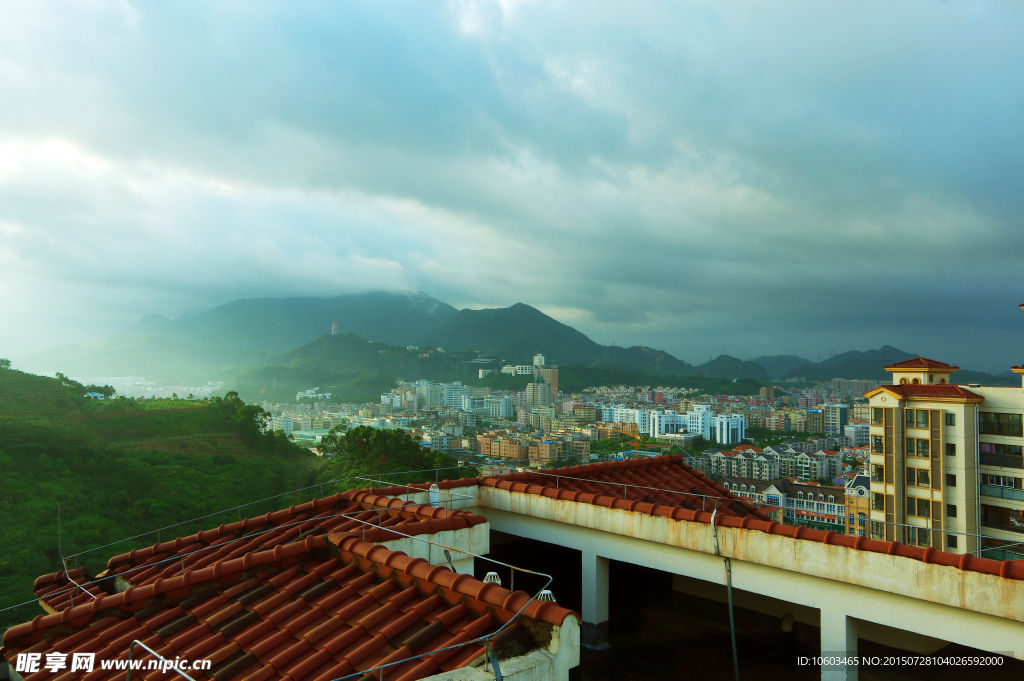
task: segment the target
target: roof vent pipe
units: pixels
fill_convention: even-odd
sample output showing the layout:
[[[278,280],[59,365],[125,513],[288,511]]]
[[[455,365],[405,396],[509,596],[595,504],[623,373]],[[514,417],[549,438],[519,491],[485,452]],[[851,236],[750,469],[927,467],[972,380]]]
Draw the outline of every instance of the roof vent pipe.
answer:
[[[487,573],[483,580],[484,583],[492,583],[501,586],[501,580],[497,572],[492,571]]]
[[[440,506],[440,492],[439,488],[437,484],[432,484],[429,489],[429,502],[432,507],[436,507]]]
[[[536,600],[544,602],[555,602],[555,598],[550,590],[545,589],[539,592]]]

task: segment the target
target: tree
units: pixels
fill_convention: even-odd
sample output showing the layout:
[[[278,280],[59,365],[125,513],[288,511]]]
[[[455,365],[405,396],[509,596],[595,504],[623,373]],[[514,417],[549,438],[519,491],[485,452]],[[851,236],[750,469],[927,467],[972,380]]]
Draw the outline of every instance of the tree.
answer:
[[[8,359],[4,358],[0,358],[0,369],[11,369],[11,361]]]
[[[337,426],[319,442],[319,450],[330,458],[322,461],[316,473],[316,482],[339,480],[336,484],[338,490],[395,484],[407,484],[435,479],[442,480],[477,476],[478,472],[472,467],[459,467],[457,461],[450,455],[421,447],[407,432],[399,429],[379,429],[360,426],[349,430]]]
[[[92,384],[84,387],[84,392],[87,393],[93,392],[102,394],[107,399],[111,399],[116,392],[116,391],[113,387],[108,385],[100,386]]]

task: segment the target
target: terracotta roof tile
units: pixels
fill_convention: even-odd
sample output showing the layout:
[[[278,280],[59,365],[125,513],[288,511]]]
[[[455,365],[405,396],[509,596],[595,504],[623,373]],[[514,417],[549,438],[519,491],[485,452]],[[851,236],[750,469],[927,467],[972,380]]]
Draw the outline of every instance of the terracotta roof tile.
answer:
[[[656,457],[606,462],[534,472],[515,473],[480,479],[483,485],[561,499],[607,506],[637,508],[641,505],[648,513],[669,515],[673,509],[703,510],[714,509],[715,499],[731,502],[719,505],[719,515],[741,516],[768,519],[751,505],[684,463],[680,454]]]
[[[958,385],[950,384],[927,385],[919,384],[899,384],[895,385],[884,385],[863,394],[871,395],[883,390],[898,395],[914,397],[938,397],[971,399],[982,400],[981,396]]]
[[[887,369],[925,369],[948,370],[956,371],[960,368],[949,364],[921,357],[911,359],[896,363],[885,367]]]
[[[486,521],[481,515],[424,506],[395,508],[394,499],[362,491],[342,494],[123,554],[108,561],[133,585],[122,593],[110,594],[96,587],[96,601],[84,595],[72,605],[55,595],[73,579],[86,584],[91,578],[85,568],[39,577],[35,589],[56,612],[10,628],[4,635],[4,653],[9,659],[23,651],[97,652],[100,659],[126,658],[131,640],[140,639],[165,656],[211,659],[212,670],[189,672],[199,681],[254,681],[331,679],[389,661],[408,661],[391,668],[386,678],[413,680],[466,665],[484,653],[481,645],[467,643],[498,629],[529,603],[522,615],[558,626],[571,612],[550,602],[530,602],[530,595],[501,588],[373,543],[397,536],[395,530],[411,534],[463,528]],[[92,674],[64,674],[60,681],[105,681],[125,674],[97,669]],[[340,510],[383,526],[366,530],[350,516],[334,517]],[[516,629],[491,641],[496,647],[506,644],[522,630]],[[213,554],[216,559],[188,561],[187,550]],[[50,681],[46,670],[25,676],[25,681]],[[166,673],[143,671],[141,677],[153,681],[169,678]],[[419,659],[412,656],[450,645],[461,646]],[[169,572],[159,561],[166,559],[177,569]]]

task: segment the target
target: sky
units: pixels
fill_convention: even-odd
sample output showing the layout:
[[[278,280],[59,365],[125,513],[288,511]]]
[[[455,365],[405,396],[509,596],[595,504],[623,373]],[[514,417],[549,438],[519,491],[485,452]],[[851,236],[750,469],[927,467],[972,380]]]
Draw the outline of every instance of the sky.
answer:
[[[459,308],[503,307],[523,301],[607,344],[653,346],[695,363],[724,352],[742,358],[786,353],[823,360],[829,353],[891,345],[972,369],[1001,372],[1024,358],[1024,99],[1024,2],[941,1],[644,2],[484,0],[428,2],[149,2],[90,0],[53,5],[0,0],[0,357],[14,358],[53,344],[86,342],[121,332],[149,312],[171,317],[241,298],[420,290]]]

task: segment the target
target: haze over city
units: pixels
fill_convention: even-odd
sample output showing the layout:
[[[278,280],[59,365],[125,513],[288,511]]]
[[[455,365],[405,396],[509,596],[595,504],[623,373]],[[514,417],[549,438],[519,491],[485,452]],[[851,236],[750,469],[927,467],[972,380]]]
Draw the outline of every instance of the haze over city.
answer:
[[[126,2],[77,2],[59,13],[36,3],[6,3],[0,37],[0,356],[15,358],[50,345],[95,340],[124,330],[149,312],[173,316],[242,298],[332,295],[372,290],[421,291],[458,308],[505,307],[521,300],[607,344],[653,346],[695,363],[724,351],[738,357],[791,353],[822,360],[827,352],[892,346],[996,374],[1021,361],[1024,178],[1024,7],[1012,2],[683,3],[497,2],[462,0],[432,5],[346,4],[145,5]]]

